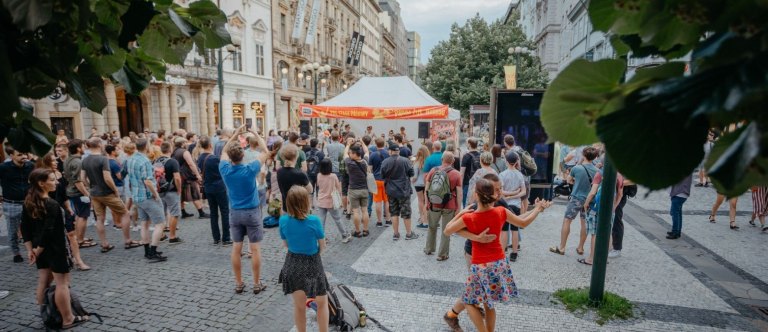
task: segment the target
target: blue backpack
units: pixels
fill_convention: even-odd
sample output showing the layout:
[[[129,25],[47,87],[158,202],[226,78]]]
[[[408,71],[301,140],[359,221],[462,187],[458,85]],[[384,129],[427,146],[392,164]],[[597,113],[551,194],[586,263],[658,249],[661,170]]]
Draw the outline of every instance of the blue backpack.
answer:
[[[274,228],[279,226],[279,218],[271,215],[269,215],[263,219],[263,227],[266,228]]]

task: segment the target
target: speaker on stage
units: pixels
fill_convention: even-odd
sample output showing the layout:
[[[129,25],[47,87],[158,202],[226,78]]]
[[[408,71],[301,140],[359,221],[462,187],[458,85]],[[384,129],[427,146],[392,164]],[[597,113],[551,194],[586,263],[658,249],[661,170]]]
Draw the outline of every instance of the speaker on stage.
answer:
[[[429,131],[430,123],[428,122],[419,122],[418,137],[420,139],[426,139],[430,138],[430,129]]]
[[[309,135],[310,133],[310,120],[300,120],[300,126],[299,124],[300,134],[305,134]]]

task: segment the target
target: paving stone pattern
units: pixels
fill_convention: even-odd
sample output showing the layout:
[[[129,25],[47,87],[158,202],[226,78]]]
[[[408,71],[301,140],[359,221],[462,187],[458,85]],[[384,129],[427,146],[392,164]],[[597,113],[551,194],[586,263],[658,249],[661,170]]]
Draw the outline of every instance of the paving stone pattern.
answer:
[[[262,246],[262,279],[269,288],[260,294],[235,294],[229,258],[231,248],[212,246],[208,220],[186,219],[181,222],[179,235],[186,242],[176,245],[162,244],[160,249],[169,257],[168,262],[149,264],[142,257],[142,249],[124,250],[120,245],[121,233],[108,227],[108,237],[118,248],[107,254],[98,253],[98,247],[83,249],[84,259],[94,270],[72,273],[72,289],[80,294],[86,308],[106,316],[104,324],[88,323],[75,331],[286,331],[294,329],[291,298],[283,295],[277,279],[286,251],[276,229],[267,230]],[[576,317],[552,300],[551,293],[559,288],[588,286],[591,269],[577,263],[574,249],[578,240],[578,222],[574,222],[566,256],[550,254],[547,247],[557,244],[564,206],[562,200],[524,231],[520,260],[512,265],[522,294],[509,305],[500,306],[496,330],[553,331],[567,330],[588,331],[680,331],[759,330],[732,305],[722,291],[704,282],[686,264],[680,264],[647,235],[627,224],[623,257],[609,261],[606,288],[636,302],[636,319],[599,326],[589,317]],[[420,239],[392,242],[392,228],[376,228],[372,219],[371,236],[342,244],[333,223],[328,223],[326,230],[330,243],[322,258],[331,282],[348,284],[367,307],[367,312],[393,331],[448,331],[441,317],[461,293],[467,272],[461,249],[464,239],[452,236],[450,259],[444,263],[422,253],[427,233],[419,228]],[[0,331],[28,331],[42,328],[33,296],[37,275],[33,266],[12,263],[10,249],[0,249],[0,290],[11,290],[10,296],[0,300]],[[721,254],[728,261],[763,279],[764,267],[753,262],[761,258],[748,251],[743,255]],[[691,230],[689,235],[716,253],[735,251],[739,242],[709,241]],[[662,210],[669,207],[663,193],[652,193],[648,198],[632,200],[648,210]],[[691,197],[685,208],[706,207],[715,197],[703,188],[697,188],[701,198]],[[243,260],[245,283],[252,284],[248,260]],[[466,330],[472,331],[467,316],[462,313],[461,320]],[[751,211],[750,205],[741,200],[739,211]],[[684,226],[684,235],[692,228],[690,223]],[[89,227],[88,235],[95,238],[95,230]],[[0,237],[0,243],[6,243],[7,237]],[[762,247],[756,242],[755,251]],[[370,324],[368,330],[377,330]]]

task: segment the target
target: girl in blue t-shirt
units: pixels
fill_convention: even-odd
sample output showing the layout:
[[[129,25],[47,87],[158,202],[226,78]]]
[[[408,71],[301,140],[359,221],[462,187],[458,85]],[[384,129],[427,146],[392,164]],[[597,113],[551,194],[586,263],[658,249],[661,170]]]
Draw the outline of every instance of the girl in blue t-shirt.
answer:
[[[287,192],[285,204],[288,213],[281,216],[279,222],[280,235],[288,249],[284,265],[280,273],[279,281],[283,286],[284,295],[291,294],[294,301],[294,319],[297,330],[301,332],[306,331],[306,305],[307,298],[314,298],[317,305],[317,322],[321,332],[328,331],[329,317],[327,291],[329,287],[323,267],[320,253],[325,248],[324,229],[318,216],[310,215],[310,195],[304,186],[294,186]]]

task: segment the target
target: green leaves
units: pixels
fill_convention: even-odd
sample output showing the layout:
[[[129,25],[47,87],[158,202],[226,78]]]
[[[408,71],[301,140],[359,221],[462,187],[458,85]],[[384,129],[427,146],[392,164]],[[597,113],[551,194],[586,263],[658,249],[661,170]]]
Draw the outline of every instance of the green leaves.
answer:
[[[28,31],[35,31],[40,27],[48,23],[52,16],[54,0],[3,0],[3,5],[5,8],[11,15],[14,25],[18,26],[21,30]]]
[[[754,185],[768,186],[768,180],[765,175],[768,171],[767,159],[764,153],[762,157],[760,151],[766,149],[760,145],[763,138],[758,123],[751,123],[723,136],[714,146],[706,163],[706,167],[718,191],[734,195],[739,195]]]
[[[551,141],[558,141],[571,145],[582,145],[597,142],[594,124],[611,100],[624,73],[626,65],[623,60],[603,60],[596,62],[589,62],[581,59],[573,62],[555,79],[545,93],[541,104],[541,121]]]
[[[15,113],[14,122],[14,127],[10,128],[7,137],[11,145],[17,150],[25,152],[31,152],[39,156],[45,155],[51,148],[55,140],[55,136],[45,123],[33,116],[31,110],[24,110],[20,109]]]
[[[476,16],[467,21],[464,25],[453,24],[449,39],[441,41],[433,48],[430,60],[421,75],[420,85],[432,96],[441,102],[468,113],[469,105],[487,104],[490,97],[489,87],[505,88],[503,66],[515,64],[515,58],[506,52],[510,46],[522,46],[533,48],[532,44],[526,39],[520,27],[513,24],[507,24],[497,21],[490,24],[480,17]],[[528,89],[542,88],[546,86],[548,78],[546,73],[541,68],[538,58],[527,55],[519,55],[518,87]]]

